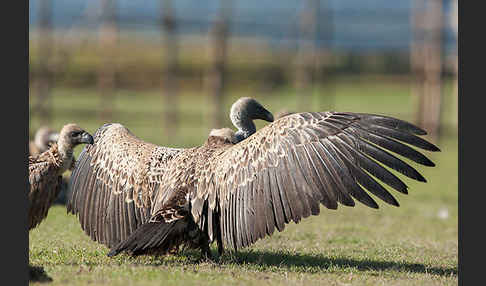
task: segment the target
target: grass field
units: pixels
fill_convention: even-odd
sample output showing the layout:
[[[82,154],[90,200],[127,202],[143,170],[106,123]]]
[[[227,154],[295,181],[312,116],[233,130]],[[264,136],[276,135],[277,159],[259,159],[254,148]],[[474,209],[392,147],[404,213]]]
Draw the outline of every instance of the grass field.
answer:
[[[335,211],[322,208],[319,216],[309,217],[298,224],[290,223],[283,232],[274,234],[237,253],[228,252],[217,262],[199,261],[199,253],[188,251],[173,257],[144,257],[132,258],[124,254],[113,258],[106,257],[107,248],[90,240],[83,232],[76,217],[67,214],[64,206],[54,206],[49,212],[47,219],[29,233],[29,265],[41,267],[52,280],[51,285],[277,285],[285,284],[296,285],[458,285],[458,148],[457,135],[451,133],[436,143],[443,152],[426,155],[438,165],[433,168],[421,167],[417,169],[429,180],[425,184],[400,176],[409,187],[409,194],[405,195],[391,191],[401,204],[398,208],[379,202],[381,208],[375,211],[360,204],[353,208],[341,206]],[[157,95],[159,91],[137,92],[121,91],[116,94],[113,121],[121,122],[142,139],[162,145],[193,146],[203,143],[210,129],[205,96],[188,93],[181,96],[179,109],[183,118],[175,136],[167,136],[162,129],[163,100]],[[390,115],[409,120],[413,118],[413,103],[408,85],[400,84],[379,84],[362,82],[344,83],[335,84],[333,98],[326,98],[316,93],[307,109],[313,111],[334,109],[340,111],[368,112]],[[68,122],[77,122],[92,133],[105,122],[99,120],[99,98],[96,90],[77,90],[55,89],[53,95],[54,119],[52,127],[57,128]],[[258,99],[270,110],[275,113],[284,108],[297,111],[297,99],[290,89],[261,94],[245,91],[231,92],[225,103],[228,111],[234,98],[250,95]],[[448,124],[450,109],[447,97],[444,108],[444,121]],[[32,131],[39,125],[37,117],[31,117]]]

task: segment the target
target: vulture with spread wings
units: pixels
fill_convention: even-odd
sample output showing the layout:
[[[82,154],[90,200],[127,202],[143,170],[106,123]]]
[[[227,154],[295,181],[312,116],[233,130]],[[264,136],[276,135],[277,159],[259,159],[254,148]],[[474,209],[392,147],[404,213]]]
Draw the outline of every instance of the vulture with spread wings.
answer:
[[[164,182],[162,177],[167,172],[172,171],[168,167],[168,163],[179,153],[186,149],[180,148],[172,148],[160,146],[144,141],[136,136],[122,124],[114,123],[108,123],[99,128],[94,135],[95,144],[87,147],[82,151],[70,178],[69,189],[70,196],[67,206],[68,212],[78,215],[82,229],[95,241],[99,242],[111,248],[125,239],[141,225],[150,219],[155,194],[162,188]],[[231,108],[230,116],[233,123],[238,129],[236,136],[241,140],[256,132],[256,127],[252,120],[259,119],[273,121],[273,115],[269,112],[255,100],[251,98],[244,97],[235,102]]]
[[[430,151],[440,151],[437,147],[418,136],[427,134],[424,130],[404,121],[386,116],[345,112],[301,112],[283,117],[257,131],[243,132],[241,126],[231,121],[240,129],[235,133],[228,129],[213,130],[202,146],[186,149],[171,149],[170,155],[162,160],[144,160],[146,150],[140,147],[136,152],[120,150],[131,145],[126,140],[114,141],[105,140],[105,134],[124,127],[117,125],[103,126],[95,135],[95,144],[85,148],[73,173],[73,193],[71,211],[78,214],[83,228],[93,238],[111,247],[110,256],[126,251],[133,255],[156,253],[160,254],[176,251],[179,246],[202,249],[203,254],[210,256],[209,244],[216,240],[219,254],[223,252],[225,246],[236,250],[247,246],[277,230],[282,231],[287,223],[295,222],[320,212],[320,204],[330,209],[337,209],[338,205],[354,206],[356,200],[372,208],[378,208],[378,204],[367,192],[392,205],[398,206],[398,202],[379,181],[402,193],[407,193],[407,186],[388,167],[410,178],[424,182],[425,178],[392,152],[426,166],[435,166],[430,160],[411,146]],[[108,148],[103,148],[104,143],[121,152],[116,155]],[[252,119],[274,119],[269,116],[256,116],[254,112]]]

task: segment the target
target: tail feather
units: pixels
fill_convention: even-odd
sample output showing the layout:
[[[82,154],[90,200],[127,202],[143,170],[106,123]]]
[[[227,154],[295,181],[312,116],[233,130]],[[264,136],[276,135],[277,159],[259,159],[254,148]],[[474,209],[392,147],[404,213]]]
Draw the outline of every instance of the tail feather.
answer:
[[[178,241],[177,237],[179,234],[176,230],[176,224],[180,221],[175,221],[170,223],[160,222],[150,222],[142,225],[128,237],[128,238],[112,248],[108,255],[110,257],[115,256],[124,251],[131,253],[133,255],[139,255],[148,253],[155,250],[158,252],[168,252]]]

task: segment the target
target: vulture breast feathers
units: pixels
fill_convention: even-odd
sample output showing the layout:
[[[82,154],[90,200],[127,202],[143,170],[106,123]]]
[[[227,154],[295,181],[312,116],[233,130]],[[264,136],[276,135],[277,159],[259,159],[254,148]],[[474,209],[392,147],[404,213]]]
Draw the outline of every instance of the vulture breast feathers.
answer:
[[[411,146],[430,151],[440,151],[437,147],[418,136],[427,134],[424,130],[402,120],[378,115],[354,113],[322,112],[304,112],[285,116],[264,127],[243,141],[234,145],[228,137],[218,141],[216,136],[210,136],[202,146],[181,151],[168,164],[160,182],[159,191],[155,194],[150,219],[125,240],[111,249],[110,256],[126,251],[134,255],[148,253],[157,250],[167,252],[179,244],[186,244],[207,251],[207,243],[217,240],[220,254],[224,245],[236,250],[245,247],[274,232],[284,230],[285,225],[319,213],[321,204],[330,209],[337,209],[338,205],[354,206],[356,200],[372,208],[379,208],[376,202],[368,192],[389,204],[399,206],[398,201],[378,182],[381,181],[397,191],[406,194],[408,189],[404,182],[384,166],[391,168],[406,176],[425,183],[426,179],[408,164],[391,153],[393,152],[425,166],[434,166],[433,162]]]
[[[54,143],[45,151],[36,156],[29,156],[29,190],[28,197],[29,201],[28,216],[28,228],[29,230],[37,226],[47,215],[50,207],[63,188],[63,183],[62,174],[73,166],[75,159],[73,153],[73,148],[80,144],[92,144],[93,140],[92,136],[75,124],[67,124],[61,130],[58,141]]]
[[[29,230],[37,226],[48,214],[48,210],[61,190],[62,176],[59,176],[57,169],[61,166],[61,159],[57,150],[57,144],[54,144],[49,150],[36,156],[29,156],[29,178],[30,190],[28,194],[29,203],[28,224],[28,228]]]
[[[94,240],[111,247],[125,238],[149,218],[154,193],[160,186],[162,176],[166,168],[166,162],[183,149],[162,147],[143,141],[134,135],[123,125],[116,123],[109,123],[99,128],[94,135],[94,144],[85,147],[81,153],[71,176],[69,187],[71,194],[67,207],[68,211],[78,216],[82,229]]]

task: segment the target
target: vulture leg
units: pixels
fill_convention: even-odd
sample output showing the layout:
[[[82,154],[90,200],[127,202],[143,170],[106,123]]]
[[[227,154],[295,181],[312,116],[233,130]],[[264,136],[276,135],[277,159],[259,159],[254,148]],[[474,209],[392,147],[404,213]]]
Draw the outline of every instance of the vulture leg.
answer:
[[[201,235],[200,242],[200,247],[202,252],[202,256],[203,260],[210,261],[214,260],[213,259],[209,244],[209,239],[205,233]]]
[[[222,256],[224,252],[223,240],[222,239],[221,232],[218,232],[217,243],[218,248],[218,252],[219,256]]]

